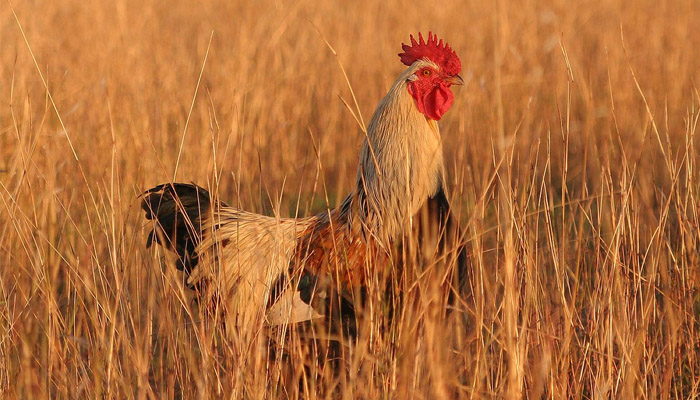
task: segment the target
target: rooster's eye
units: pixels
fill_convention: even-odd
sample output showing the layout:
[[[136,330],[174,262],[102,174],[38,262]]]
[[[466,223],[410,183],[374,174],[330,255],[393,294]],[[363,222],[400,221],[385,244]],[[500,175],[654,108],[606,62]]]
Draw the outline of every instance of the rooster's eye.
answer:
[[[424,71],[423,69],[423,75],[427,77],[431,75],[431,71],[429,69],[425,69]]]

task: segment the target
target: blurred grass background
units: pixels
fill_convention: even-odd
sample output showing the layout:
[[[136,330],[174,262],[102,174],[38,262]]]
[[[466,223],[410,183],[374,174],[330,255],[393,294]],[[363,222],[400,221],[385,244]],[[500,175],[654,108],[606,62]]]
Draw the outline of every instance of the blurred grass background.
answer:
[[[176,180],[217,188],[226,201],[252,211],[289,216],[324,211],[323,184],[334,207],[352,187],[363,134],[342,101],[353,102],[338,62],[344,65],[365,122],[403,67],[396,54],[409,35],[431,30],[447,40],[461,57],[466,85],[455,89],[455,105],[441,122],[452,203],[467,229],[477,292],[465,307],[475,326],[459,342],[451,362],[430,352],[453,339],[454,332],[436,327],[398,340],[393,351],[368,356],[352,381],[334,382],[334,391],[309,383],[307,397],[382,398],[696,398],[700,393],[700,273],[696,127],[699,118],[700,10],[695,1],[444,1],[439,3],[387,2],[237,1],[166,2],[148,1],[85,2],[7,1],[0,6],[0,388],[3,398],[276,398],[301,396],[299,387],[285,387],[268,371],[247,371],[188,319],[172,275],[145,246],[146,229],[136,195],[177,175]],[[337,50],[336,59],[318,32]]]

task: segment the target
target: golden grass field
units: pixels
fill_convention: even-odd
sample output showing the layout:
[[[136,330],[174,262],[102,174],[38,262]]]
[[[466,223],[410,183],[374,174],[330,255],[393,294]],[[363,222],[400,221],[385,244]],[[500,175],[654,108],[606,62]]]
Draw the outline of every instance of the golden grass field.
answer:
[[[700,397],[700,158],[695,136],[700,114],[700,9],[696,1],[476,1],[412,2],[218,1],[180,2],[3,1],[0,7],[0,398],[228,398],[239,399],[316,398],[421,399],[462,398],[691,399]],[[178,276],[160,251],[144,246],[148,229],[137,197],[143,190],[172,179],[217,188],[222,198],[247,210],[292,217],[320,212],[339,203],[353,184],[363,134],[351,112],[354,93],[365,123],[403,66],[396,55],[411,33],[430,30],[447,39],[461,57],[466,86],[455,88],[455,104],[441,122],[452,203],[466,230],[475,287],[474,297],[460,302],[471,328],[452,317],[444,326],[433,320],[419,326],[407,323],[397,336],[379,335],[360,338],[346,377],[325,372],[298,385],[280,378],[281,361],[254,370],[211,326],[194,317]]]

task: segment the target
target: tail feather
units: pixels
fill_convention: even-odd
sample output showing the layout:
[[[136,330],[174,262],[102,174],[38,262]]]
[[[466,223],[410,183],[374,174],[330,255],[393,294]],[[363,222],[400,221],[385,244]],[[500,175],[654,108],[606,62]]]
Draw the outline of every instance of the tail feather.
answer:
[[[308,228],[314,219],[286,219],[261,215],[238,210],[212,198],[208,191],[194,184],[166,183],[149,190],[142,195],[141,207],[146,213],[146,219],[154,221],[152,232],[148,234],[147,246],[157,243],[177,253],[176,267],[187,274],[187,285],[200,291],[199,301],[210,306],[211,310],[219,309],[225,316],[227,332],[229,328],[239,331],[236,335],[244,335],[255,327],[259,318],[264,318],[268,324],[276,325],[306,320],[318,317],[313,308],[302,301],[299,294],[288,283],[287,273],[291,257],[297,243],[297,236]],[[288,293],[276,293],[284,289]]]
[[[197,266],[199,259],[196,249],[202,238],[204,216],[208,215],[211,205],[211,199],[208,191],[194,184],[166,183],[155,187],[142,194],[142,208],[146,213],[146,219],[155,221],[154,227],[148,236],[147,247],[151,246],[154,242],[174,251],[178,256],[176,267],[188,274]]]

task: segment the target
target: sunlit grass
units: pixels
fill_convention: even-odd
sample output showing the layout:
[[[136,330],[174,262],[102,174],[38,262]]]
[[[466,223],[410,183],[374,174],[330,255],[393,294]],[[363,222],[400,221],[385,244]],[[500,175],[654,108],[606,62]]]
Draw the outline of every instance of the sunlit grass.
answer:
[[[446,2],[434,4],[401,1],[332,3],[207,1],[191,3],[126,1],[98,4],[71,1],[12,3],[26,35],[26,42],[7,2],[0,10],[0,390],[3,398],[211,398],[343,397],[348,398],[697,398],[700,394],[700,267],[696,128],[700,112],[699,8],[691,1],[533,2]],[[306,215],[324,210],[339,204],[353,184],[363,133],[344,103],[355,104],[338,62],[344,66],[365,122],[403,67],[396,54],[410,33],[430,30],[447,39],[462,59],[465,87],[455,88],[455,104],[441,122],[451,201],[464,226],[473,270],[474,297],[461,303],[470,328],[452,314],[447,321],[428,318],[418,325],[413,317],[429,310],[407,309],[396,335],[361,336],[346,377],[318,366],[317,380],[301,379],[306,371],[295,362],[249,360],[201,317],[177,274],[156,251],[145,249],[147,227],[136,198],[142,191],[173,178],[215,189],[230,204],[265,214]],[[317,32],[339,53],[336,59]],[[291,338],[301,348],[304,340]]]

